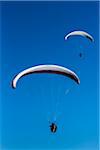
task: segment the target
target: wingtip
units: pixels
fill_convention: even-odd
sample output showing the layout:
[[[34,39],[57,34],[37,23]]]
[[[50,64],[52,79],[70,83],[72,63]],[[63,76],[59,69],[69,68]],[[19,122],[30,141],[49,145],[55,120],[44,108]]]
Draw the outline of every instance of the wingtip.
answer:
[[[13,80],[11,85],[14,90],[16,87],[13,82]]]
[[[67,37],[65,35],[64,40],[67,40]]]
[[[80,79],[78,79],[78,84],[80,84]]]

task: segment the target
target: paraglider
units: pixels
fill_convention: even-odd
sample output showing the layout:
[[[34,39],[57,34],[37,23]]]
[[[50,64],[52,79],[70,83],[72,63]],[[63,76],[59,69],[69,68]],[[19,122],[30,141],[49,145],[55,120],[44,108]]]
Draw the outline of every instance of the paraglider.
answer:
[[[67,77],[68,77],[73,80],[78,84],[80,84],[80,80],[78,76],[72,71],[67,68],[61,66],[55,65],[36,65],[38,66],[34,66],[30,68],[26,69],[15,76],[15,77],[12,81],[12,87],[15,88],[16,88],[17,83],[20,78],[26,75],[34,73],[47,73],[58,74],[63,75]],[[51,123],[50,125],[50,129],[52,133],[55,133],[57,130],[57,125],[55,123]]]
[[[85,59],[85,52],[79,52],[78,57],[83,60]]]
[[[68,40],[72,35],[72,37],[75,36],[82,36],[88,39],[92,42],[94,42],[94,38],[88,33],[84,31],[80,31],[74,30],[76,31],[73,31],[67,34],[64,38],[66,40]],[[78,54],[79,58],[83,59],[85,55],[83,54],[85,53],[81,52]]]
[[[82,57],[84,55],[81,53],[79,53],[79,56]]]
[[[80,84],[80,80],[78,76],[72,71],[64,67],[56,65],[37,65],[39,66],[34,66],[25,70],[21,72],[17,75],[16,76],[13,80],[12,83],[12,87],[15,88],[16,88],[17,83],[20,78],[24,76],[29,74],[40,73],[47,73],[58,74],[63,75],[70,78],[76,82],[78,84]]]
[[[65,39],[66,40],[72,36],[82,36],[88,39],[92,42],[94,41],[93,37],[88,33],[84,31],[73,31],[69,33],[65,36],[64,40]]]
[[[52,133],[55,133],[57,130],[57,125],[54,123],[53,122],[50,126],[50,129]]]

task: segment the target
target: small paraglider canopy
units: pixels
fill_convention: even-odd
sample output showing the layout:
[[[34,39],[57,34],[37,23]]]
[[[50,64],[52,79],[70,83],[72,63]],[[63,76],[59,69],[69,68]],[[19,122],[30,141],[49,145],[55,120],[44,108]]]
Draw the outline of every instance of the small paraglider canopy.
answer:
[[[94,41],[93,37],[88,33],[84,31],[73,31],[69,33],[65,36],[64,40],[65,39],[66,40],[72,36],[82,36],[88,39],[92,42]]]
[[[39,66],[34,66],[23,71],[16,75],[14,79],[12,81],[12,87],[15,88],[16,88],[17,83],[20,78],[26,75],[36,73],[47,73],[58,74],[63,75],[70,78],[76,82],[78,84],[80,84],[80,79],[79,78],[74,72],[67,68],[61,66],[55,65],[37,65]]]

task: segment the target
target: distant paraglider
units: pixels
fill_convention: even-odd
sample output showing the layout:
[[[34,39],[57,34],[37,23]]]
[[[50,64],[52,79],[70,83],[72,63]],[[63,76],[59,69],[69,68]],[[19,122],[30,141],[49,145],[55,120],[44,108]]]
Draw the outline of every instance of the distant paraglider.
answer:
[[[84,31],[75,31],[68,33],[65,37],[64,39],[66,40],[72,36],[81,36],[85,37],[91,41],[92,43],[94,41],[93,37],[88,33]]]
[[[67,34],[64,38],[66,40],[67,40],[72,36],[82,36],[88,39],[92,42],[94,42],[94,38],[88,33],[84,31],[80,31],[74,30],[76,31],[73,31]],[[85,55],[83,52],[78,52],[80,53],[78,55],[80,59],[82,59],[86,56]]]
[[[12,87],[15,88],[16,88],[16,85],[19,79],[24,76],[29,74],[40,73],[47,73],[58,74],[63,75],[70,78],[76,82],[78,84],[80,84],[80,80],[78,76],[72,71],[64,67],[56,65],[37,65],[39,66],[35,66],[27,69],[21,72],[17,75],[16,76],[13,80],[12,83]]]

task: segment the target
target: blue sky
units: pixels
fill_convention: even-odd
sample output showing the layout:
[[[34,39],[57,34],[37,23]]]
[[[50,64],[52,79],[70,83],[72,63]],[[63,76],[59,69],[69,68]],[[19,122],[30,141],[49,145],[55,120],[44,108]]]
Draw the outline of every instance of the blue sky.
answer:
[[[99,9],[98,2],[70,2],[66,1],[60,2],[36,2],[32,1],[30,2],[0,2],[1,12],[1,50],[1,90],[0,95],[1,99],[0,122],[1,129],[0,140],[1,149],[4,150],[16,149],[20,150],[25,149],[31,149],[35,150],[41,149],[52,150],[56,149],[67,150],[85,150],[89,149],[98,150],[98,89],[99,45]],[[82,83],[78,86],[70,79],[59,75],[39,74],[30,75],[21,79],[18,83],[17,89],[13,90],[11,86],[11,81],[16,74],[25,69],[40,64],[56,64],[67,67],[77,73]],[[79,36],[77,37],[72,37],[68,40],[64,42],[64,36],[72,30],[83,30],[89,32],[94,38],[94,44],[87,39]],[[54,114],[56,114],[56,122],[58,126],[58,130],[56,134],[50,133],[49,125],[54,119]],[[83,58],[78,57],[80,52],[83,54]]]

